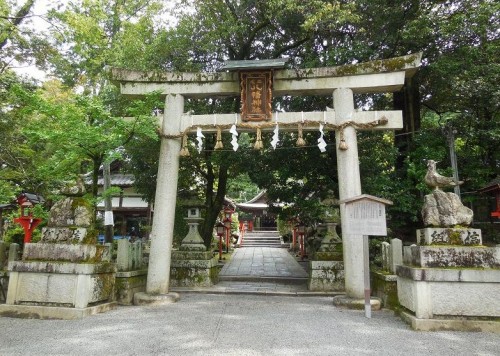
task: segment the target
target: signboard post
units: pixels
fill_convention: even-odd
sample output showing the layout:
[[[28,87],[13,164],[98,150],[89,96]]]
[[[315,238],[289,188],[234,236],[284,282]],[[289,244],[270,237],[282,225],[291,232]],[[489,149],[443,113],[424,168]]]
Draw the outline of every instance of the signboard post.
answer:
[[[346,199],[340,201],[340,204],[345,204],[345,217],[346,221],[342,233],[345,235],[363,235],[364,292],[365,302],[365,316],[371,319],[370,288],[369,265],[369,243],[368,236],[387,236],[385,205],[392,205],[392,201],[365,194],[358,196]]]

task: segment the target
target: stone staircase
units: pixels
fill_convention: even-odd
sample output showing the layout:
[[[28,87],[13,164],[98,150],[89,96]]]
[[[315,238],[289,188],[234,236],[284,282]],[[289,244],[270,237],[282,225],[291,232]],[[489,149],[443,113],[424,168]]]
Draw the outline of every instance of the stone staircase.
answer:
[[[280,248],[282,247],[281,240],[280,236],[278,231],[253,231],[251,232],[246,232],[243,239],[243,242],[240,247],[265,247]]]

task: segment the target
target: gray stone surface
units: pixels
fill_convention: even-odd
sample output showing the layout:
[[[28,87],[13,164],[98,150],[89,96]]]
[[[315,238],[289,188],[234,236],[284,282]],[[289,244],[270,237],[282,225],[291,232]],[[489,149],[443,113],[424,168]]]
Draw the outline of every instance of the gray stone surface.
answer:
[[[80,243],[87,237],[88,229],[84,227],[75,228],[65,227],[43,227],[42,230],[42,236],[41,242],[58,243]]]
[[[335,291],[339,292],[344,290],[345,281],[344,276],[344,265],[342,261],[310,261],[309,270],[309,274],[308,289],[312,291]]]
[[[487,247],[481,246],[477,247],[467,246],[448,246],[412,246],[405,251],[405,259],[407,264],[418,267],[439,268],[453,268],[457,267],[472,268],[500,268],[500,247]]]
[[[480,229],[464,228],[450,228],[428,227],[426,228],[417,230],[417,243],[420,245],[482,245],[482,234]]]
[[[19,254],[20,248],[19,244],[15,243],[11,243],[9,247],[8,259],[9,263],[11,261],[15,261],[19,260]]]
[[[403,256],[402,258],[403,250],[402,240],[395,238],[391,240],[390,247],[390,271],[393,273],[397,272],[396,271],[396,267],[403,264]]]
[[[287,250],[279,248],[259,247],[244,247],[236,250],[229,262],[224,265],[220,273],[220,277],[258,277],[262,277],[267,278],[271,277],[294,278],[307,278],[308,276],[306,272],[293,257],[289,254]]]
[[[459,197],[454,193],[446,192],[436,189],[432,193],[425,196],[424,199],[424,204],[421,212],[425,226],[448,227],[459,225],[464,226],[468,226],[472,223],[473,215],[472,210],[464,206],[461,202]]]
[[[133,303],[134,293],[145,292],[146,286],[147,271],[145,268],[144,270],[140,270],[121,272],[117,272],[115,282],[116,300],[118,304],[125,305],[132,305]]]
[[[472,317],[476,318],[489,317],[500,317],[500,300],[497,295],[500,288],[500,271],[484,270],[474,270],[462,277],[465,271],[435,271],[431,277],[428,269],[416,269],[400,266],[397,271],[398,279],[397,283],[399,303],[403,306],[414,313],[417,318],[431,319],[436,316],[459,317]]]
[[[4,241],[0,241],[0,270],[3,270],[6,266],[7,260],[7,247]]]
[[[55,203],[51,209],[49,215],[49,219],[47,225],[50,227],[65,227],[70,226],[89,227],[91,223],[91,213],[90,208],[85,201],[81,198],[67,197]]]
[[[65,244],[49,243],[27,243],[24,248],[23,255],[23,260],[28,261],[32,260],[45,261],[74,262],[91,262],[110,261],[110,251],[106,246],[98,245]]]
[[[2,334],[1,353],[7,355],[183,355],[238,355],[247,356],[270,355],[417,355],[441,355],[445,356],[470,355],[497,356],[500,334],[469,332],[415,332],[391,311],[383,310],[374,312],[371,319],[365,319],[363,311],[340,309],[333,306],[331,297],[278,297],[243,295],[225,295],[183,294],[177,303],[158,307],[146,306],[119,307],[111,312],[73,321],[30,320],[6,318],[0,318],[0,329],[9,331]]]

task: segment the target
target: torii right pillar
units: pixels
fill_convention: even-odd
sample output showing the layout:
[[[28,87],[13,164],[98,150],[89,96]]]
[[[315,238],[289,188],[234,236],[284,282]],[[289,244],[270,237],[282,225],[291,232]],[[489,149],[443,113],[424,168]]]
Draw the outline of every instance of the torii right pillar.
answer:
[[[361,308],[364,304],[364,285],[363,262],[363,235],[352,235],[342,233],[346,297],[334,298],[334,304],[343,305],[355,308]],[[343,136],[348,149],[343,149],[339,148],[340,138],[340,131],[336,130],[336,147],[339,189],[339,199],[342,200],[361,195],[361,186],[356,129],[352,126],[344,127]],[[347,121],[355,121],[355,114],[353,92],[350,88],[340,88],[333,91],[333,102],[337,124],[341,124]],[[345,204],[341,204],[341,218],[343,231],[346,231],[345,225]],[[377,305],[377,301],[373,300],[374,307],[376,310]]]

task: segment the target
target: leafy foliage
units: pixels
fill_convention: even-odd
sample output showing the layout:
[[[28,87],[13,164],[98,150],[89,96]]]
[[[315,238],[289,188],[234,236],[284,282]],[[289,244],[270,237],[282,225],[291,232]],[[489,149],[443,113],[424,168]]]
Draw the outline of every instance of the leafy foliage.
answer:
[[[363,192],[388,198],[397,203],[389,209],[392,227],[396,234],[407,234],[418,224],[421,197],[427,190],[421,179],[425,171],[424,159],[441,160],[443,168],[448,166],[449,155],[443,127],[451,127],[455,132],[459,170],[465,192],[473,192],[499,174],[500,160],[498,146],[500,135],[499,49],[500,5],[494,0],[407,0],[396,2],[385,0],[336,1],[318,0],[295,1],[289,0],[178,0],[173,7],[155,0],[112,1],[94,0],[76,1],[51,9],[46,18],[50,25],[48,36],[28,27],[33,1],[28,0],[16,6],[5,0],[0,0],[0,172],[0,195],[5,202],[19,189],[51,191],[57,182],[82,171],[93,170],[94,177],[100,164],[107,156],[121,154],[136,175],[139,191],[153,201],[160,139],[155,134],[156,123],[149,113],[163,105],[154,95],[134,104],[119,95],[108,79],[107,66],[118,66],[140,70],[215,71],[227,60],[289,58],[288,66],[301,68],[341,65],[391,57],[423,51],[423,66],[413,80],[421,96],[409,98],[422,105],[421,117],[409,131],[395,134],[359,133],[359,142]],[[266,189],[271,200],[288,203],[287,208],[278,210],[283,219],[299,214],[306,220],[313,222],[321,218],[322,200],[337,192],[336,164],[333,133],[328,133],[328,151],[321,155],[315,146],[317,134],[309,133],[305,137],[310,147],[299,149],[293,148],[296,137],[287,133],[276,151],[265,150],[261,153],[251,150],[253,135],[240,137],[241,150],[236,154],[229,151],[213,152],[215,137],[207,137],[205,151],[198,153],[190,146],[191,157],[182,160],[179,192],[203,198],[207,216],[201,231],[208,245],[225,194],[238,195],[240,191],[255,192],[256,188]],[[7,69],[13,60],[34,62],[57,78],[35,91],[35,83],[20,79]],[[274,110],[299,111],[324,110],[332,98],[318,97],[284,97],[274,99]],[[196,114],[238,112],[238,98],[186,101],[186,110],[193,110]],[[371,109],[392,109],[392,95],[357,95],[356,106]],[[405,151],[393,148],[402,141],[407,145]],[[121,121],[120,117],[136,117],[132,122]],[[264,135],[265,146],[269,147],[269,137]]]

